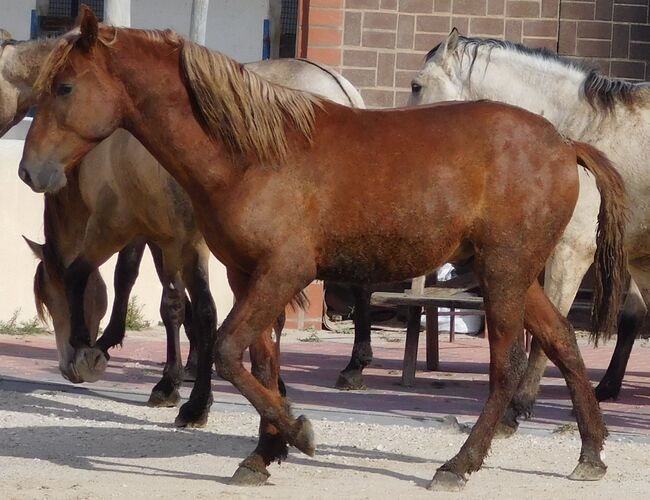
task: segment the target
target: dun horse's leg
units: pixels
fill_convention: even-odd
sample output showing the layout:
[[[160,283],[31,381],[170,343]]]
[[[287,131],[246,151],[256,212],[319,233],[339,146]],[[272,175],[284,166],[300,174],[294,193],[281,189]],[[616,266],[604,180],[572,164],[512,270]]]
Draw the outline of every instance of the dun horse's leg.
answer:
[[[604,476],[607,468],[599,456],[607,433],[594,391],[588,379],[586,369],[578,347],[573,329],[568,321],[562,317],[545,295],[540,285],[535,282],[529,289],[526,298],[525,327],[536,336],[548,356],[561,371],[565,379],[570,392],[582,441],[582,447],[578,465],[570,476],[572,480],[598,480]]]
[[[436,473],[429,488],[438,491],[453,491],[462,489],[466,482],[466,474],[479,470],[488,451],[497,426],[504,413],[507,405],[514,393],[522,373],[521,364],[511,362],[518,357],[512,355],[513,345],[523,330],[524,288],[498,278],[498,273],[494,267],[496,275],[491,278],[483,276],[482,285],[484,293],[490,352],[490,394],[480,415],[469,436],[456,456],[441,466]]]
[[[280,394],[277,383],[267,388],[242,366],[243,351],[252,344],[260,341],[260,336],[265,335],[287,304],[306,285],[313,274],[305,272],[304,277],[296,276],[297,262],[292,257],[286,265],[269,263],[259,267],[264,270],[249,278],[249,286],[245,293],[237,299],[231,312],[219,329],[215,350],[215,357],[217,369],[221,377],[231,382],[250,401],[260,414],[264,424],[271,423],[286,441],[309,455],[314,454],[314,441],[310,422],[304,417],[294,418],[291,414],[286,400]],[[229,268],[228,273],[229,281],[246,281],[246,276]]]
[[[131,291],[137,278],[145,246],[145,242],[139,242],[127,246],[119,252],[114,274],[114,281],[115,297],[109,323],[103,334],[98,340],[96,344],[100,349],[107,353],[109,349],[122,343],[125,335],[127,310]]]
[[[618,332],[615,349],[606,372],[603,378],[595,389],[598,402],[617,398],[619,394],[629,358],[635,340],[642,325],[648,310],[646,303],[634,279],[632,278],[618,326]],[[643,284],[650,284],[650,276],[631,268],[630,273]]]
[[[366,389],[362,372],[365,367],[371,363],[373,355],[371,345],[370,291],[364,287],[352,285],[351,290],[355,298],[354,321],[355,338],[351,358],[347,366],[340,374],[336,384],[336,389],[349,390],[361,390]]]
[[[162,286],[162,294],[160,308],[161,318],[165,327],[167,344],[166,355],[166,361],[163,371],[163,378],[154,386],[148,401],[148,405],[156,407],[167,407],[176,406],[180,400],[180,394],[178,390],[182,381],[182,363],[181,359],[179,331],[185,316],[184,308],[185,302],[184,284],[180,276],[179,267],[175,265],[176,259],[162,253],[161,249],[155,245],[149,244]]]
[[[573,244],[569,242],[562,241],[556,248],[546,264],[545,273],[545,288],[551,301],[555,304],[561,314],[567,316],[578,290],[581,282],[593,259],[593,253],[590,253],[588,244]],[[523,416],[527,418],[532,414],[534,404],[539,392],[540,382],[547,365],[547,358],[537,339],[533,338],[526,372],[519,385],[514,397],[505,414],[500,429],[501,434],[509,435],[515,432],[518,426],[517,418]]]
[[[181,427],[202,427],[206,425],[213,398],[211,385],[212,365],[213,361],[212,354],[216,335],[217,313],[215,304],[209,288],[208,265],[209,253],[205,252],[198,252],[185,267],[185,279],[191,296],[192,314],[192,329],[197,361],[195,382],[189,400],[181,406],[174,425]]]

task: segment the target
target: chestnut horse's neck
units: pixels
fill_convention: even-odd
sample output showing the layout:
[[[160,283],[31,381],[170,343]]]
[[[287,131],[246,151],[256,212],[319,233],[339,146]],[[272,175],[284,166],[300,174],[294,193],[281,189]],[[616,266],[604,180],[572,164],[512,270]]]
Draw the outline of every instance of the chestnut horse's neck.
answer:
[[[162,35],[158,37],[138,30],[119,30],[117,41],[114,47],[104,47],[109,71],[123,83],[128,98],[124,108],[125,113],[123,127],[130,131],[158,160],[183,187],[189,193],[200,196],[207,183],[214,195],[218,189],[226,186],[234,168],[223,146],[210,138],[204,129],[195,111],[193,101],[183,79],[180,58],[181,46],[168,42]],[[201,160],[197,163],[195,151],[202,151]]]

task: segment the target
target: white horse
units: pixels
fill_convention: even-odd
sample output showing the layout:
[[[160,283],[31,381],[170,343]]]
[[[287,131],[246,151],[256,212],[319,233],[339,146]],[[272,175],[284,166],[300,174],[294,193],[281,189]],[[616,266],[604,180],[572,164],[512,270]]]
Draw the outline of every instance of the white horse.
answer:
[[[631,209],[626,239],[631,281],[619,328],[616,350],[606,374],[596,390],[599,401],[618,396],[632,344],[650,304],[650,145],[650,86],[608,78],[582,63],[566,59],[549,52],[499,40],[462,37],[454,29],[445,40],[427,54],[424,66],[412,82],[412,92],[409,103],[413,105],[450,100],[470,100],[489,99],[513,104],[544,116],[569,138],[590,143],[606,153],[622,175],[629,193]],[[600,198],[592,178],[581,170],[580,196],[573,217],[546,268],[544,289],[563,315],[568,313],[584,275],[592,262],[595,249],[596,223]],[[510,408],[509,417],[530,413],[547,360],[540,348],[534,342],[531,353],[528,371]]]

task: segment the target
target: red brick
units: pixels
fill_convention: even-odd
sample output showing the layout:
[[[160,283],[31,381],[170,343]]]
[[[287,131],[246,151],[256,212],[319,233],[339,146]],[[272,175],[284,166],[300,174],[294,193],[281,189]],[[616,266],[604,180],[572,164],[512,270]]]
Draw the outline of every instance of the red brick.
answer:
[[[562,2],[561,16],[563,20],[593,20],[595,15],[595,4],[593,3],[566,1],[568,2]]]
[[[579,21],[577,25],[577,36],[580,38],[611,40],[612,36],[612,23],[599,21]]]
[[[348,9],[373,10],[379,10],[379,0],[346,0],[345,8]]]
[[[447,13],[451,12],[452,4],[452,0],[435,0],[434,7],[434,12],[439,13]]]
[[[342,8],[343,6],[344,0],[310,0],[310,8],[318,7],[337,8]]]
[[[416,34],[415,37],[414,49],[420,51],[427,52],[437,45],[445,39],[447,35],[443,34]]]
[[[557,52],[557,41],[553,38],[529,38],[523,37],[523,44],[531,48],[544,48],[549,50],[553,52]]]
[[[559,41],[559,46],[558,53],[565,55],[576,55],[577,30],[577,21],[572,21],[560,20]]]
[[[397,10],[398,2],[398,0],[381,0],[380,7],[383,10]]]
[[[470,19],[470,29],[469,31],[472,36],[483,35],[494,37],[501,37],[504,35],[505,23],[503,18],[487,18],[475,17]]]
[[[523,18],[534,18],[539,17],[540,9],[540,5],[537,1],[519,0],[508,0],[506,7],[506,14],[508,17]]]
[[[325,47],[340,46],[342,39],[342,31],[329,28],[320,28],[316,27],[314,28],[310,27],[308,35],[309,37],[309,46],[318,46]]]
[[[397,14],[382,12],[367,12],[364,14],[363,25],[364,28],[373,29],[378,29],[395,30],[397,27]]]
[[[396,69],[411,70],[418,70],[422,67],[424,62],[424,56],[420,53],[398,53],[396,60]]]
[[[518,19],[506,19],[505,26],[505,39],[513,42],[520,43],[522,39],[523,21]]]
[[[342,71],[342,75],[352,83],[356,87],[374,87],[376,84],[376,69],[354,69],[344,68]]]
[[[550,18],[557,19],[559,10],[560,0],[542,0],[541,7],[541,18]]]
[[[377,52],[373,50],[363,50],[345,49],[343,52],[343,65],[346,66],[375,68],[377,64]]]
[[[399,5],[399,12],[418,13],[433,13],[433,0],[400,0]]]
[[[488,0],[487,7],[487,15],[503,15],[505,11],[505,0]]]
[[[372,108],[388,108],[393,107],[395,91],[389,90],[366,89],[360,89],[361,94],[367,107]]]
[[[487,11],[487,0],[453,0],[453,4],[452,11],[453,14],[468,15],[485,15]]]
[[[396,91],[395,96],[395,107],[405,107],[408,103],[411,93],[411,91]]]
[[[648,6],[634,5],[615,5],[614,7],[614,13],[613,17],[614,21],[622,22],[641,23],[648,23]]]
[[[550,37],[554,38],[557,36],[558,24],[556,20],[525,20],[523,24],[523,31],[524,37]]]
[[[358,12],[346,12],[345,16],[344,33],[344,45],[353,45],[357,46],[361,44],[361,30],[362,14]]]
[[[602,58],[610,56],[611,46],[611,40],[589,40],[577,39],[577,46],[576,55],[584,57],[600,57]]]
[[[418,15],[416,23],[416,31],[420,32],[437,33],[449,33],[451,28],[450,23],[450,18],[447,16],[434,16]]]
[[[595,9],[595,19],[600,20],[612,20],[614,0],[596,0]]]
[[[641,41],[650,42],[650,25],[630,25],[630,39],[636,41]]]
[[[343,21],[343,11],[341,10],[330,9],[312,8],[309,14],[309,22],[310,26],[317,26],[341,28]]]
[[[407,15],[399,15],[396,44],[397,48],[412,49],[414,42],[414,34],[415,16]]]
[[[614,24],[613,27],[612,40],[611,57],[627,59],[629,56],[630,26],[627,24]]]
[[[638,61],[611,61],[611,66],[610,73],[612,77],[642,80],[646,77],[645,76],[646,63]]]
[[[650,43],[634,42],[630,42],[630,59],[634,59],[641,60],[650,61]]]
[[[396,71],[395,78],[395,87],[403,89],[410,89],[412,81],[418,73],[418,71]]]
[[[451,20],[451,24],[452,28],[456,28],[461,34],[465,35],[469,33],[469,17],[458,17],[454,16]]]
[[[335,67],[340,66],[341,62],[341,49],[337,48],[333,48],[313,47],[309,46],[307,50],[307,58],[319,62]]]
[[[377,79],[376,84],[380,87],[394,87],[395,65],[395,53],[381,53],[378,55],[377,74]]]
[[[366,47],[383,48],[387,48],[391,49],[395,48],[396,38],[396,33],[392,32],[374,31],[364,30],[362,36],[362,46]]]

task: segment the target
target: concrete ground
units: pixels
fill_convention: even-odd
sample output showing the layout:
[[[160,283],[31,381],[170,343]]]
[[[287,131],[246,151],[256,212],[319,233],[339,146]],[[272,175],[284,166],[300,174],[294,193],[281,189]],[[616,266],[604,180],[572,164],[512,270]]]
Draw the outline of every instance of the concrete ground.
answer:
[[[282,339],[282,374],[295,407],[308,415],[336,420],[357,420],[404,425],[421,425],[447,415],[454,415],[462,422],[470,423],[476,420],[488,392],[488,340],[460,335],[452,345],[442,335],[440,372],[418,371],[415,386],[408,389],[400,385],[404,334],[397,333],[373,332],[374,360],[365,373],[368,390],[343,392],[333,389],[339,370],[347,364],[353,335],[338,333],[289,331]],[[144,404],[150,390],[160,377],[165,350],[164,332],[159,328],[148,331],[129,333],[122,349],[114,350],[104,380],[94,384],[72,385],[59,375],[53,335],[39,335],[18,337],[0,336],[0,389],[24,392],[55,389],[75,394],[110,394],[122,400]],[[650,345],[647,340],[638,340],[633,351],[619,401],[601,404],[610,431],[645,441],[650,438]],[[555,429],[564,424],[574,423],[567,389],[556,368],[548,367],[540,398],[532,419],[523,423],[523,428],[532,432]],[[581,338],[580,344],[592,381],[597,382],[603,375],[614,347],[613,341],[596,349]],[[214,411],[229,410],[250,411],[249,405],[231,385],[215,377],[213,383],[215,394]],[[183,398],[188,396],[190,388],[187,383],[182,391]],[[425,353],[422,345],[419,359],[424,361]],[[421,360],[419,368],[425,369]]]

